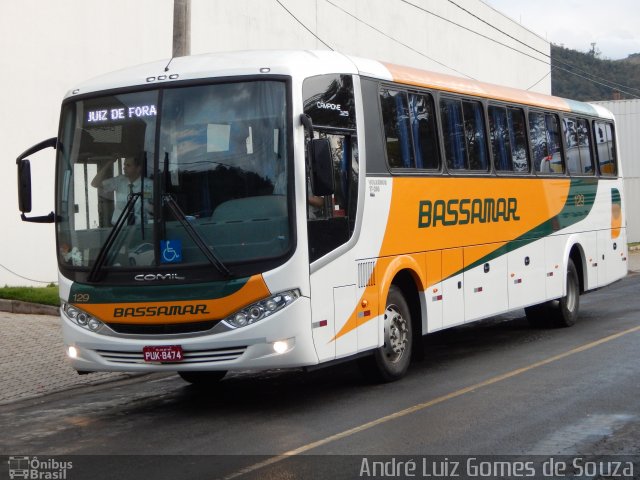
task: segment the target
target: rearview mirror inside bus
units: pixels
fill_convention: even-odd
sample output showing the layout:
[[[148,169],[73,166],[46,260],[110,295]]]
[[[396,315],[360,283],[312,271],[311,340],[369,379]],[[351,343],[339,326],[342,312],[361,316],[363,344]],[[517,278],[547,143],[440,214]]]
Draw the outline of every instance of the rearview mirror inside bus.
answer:
[[[19,210],[23,213],[27,213],[31,212],[32,206],[31,180],[30,163],[29,159],[22,159],[17,163],[18,173],[18,198]]]
[[[332,168],[331,149],[329,140],[325,138],[320,138],[311,140],[310,151],[312,170],[312,190],[314,195],[319,196],[327,196],[334,193],[334,180]]]

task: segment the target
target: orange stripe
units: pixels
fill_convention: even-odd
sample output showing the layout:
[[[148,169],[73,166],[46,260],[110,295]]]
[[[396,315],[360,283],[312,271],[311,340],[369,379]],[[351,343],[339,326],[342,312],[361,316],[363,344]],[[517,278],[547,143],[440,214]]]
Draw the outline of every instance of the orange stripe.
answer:
[[[195,322],[222,319],[245,306],[269,296],[270,292],[265,283],[262,275],[253,275],[242,288],[231,295],[223,298],[181,301],[154,302],[150,303],[142,302],[95,304],[77,304],[76,306],[93,315],[106,323],[133,324],[153,324],[153,325]],[[116,309],[129,309],[128,312],[145,312],[148,308],[167,311],[171,307],[177,307],[183,310],[187,305],[207,307],[191,308],[198,313],[180,313],[169,315],[162,314],[151,316],[116,316]],[[119,310],[120,313],[127,310]]]
[[[513,240],[540,225],[560,212],[565,205],[571,181],[567,179],[452,178],[420,178],[394,177],[391,204],[385,235],[379,256],[384,257],[401,255],[407,252],[424,252],[475,245],[494,244]],[[516,200],[518,220],[480,223],[479,222],[444,226],[441,221],[435,226],[419,229],[420,202],[424,200],[433,202],[466,199],[484,199],[487,198],[512,198]],[[447,277],[446,272],[442,272],[443,278]],[[472,263],[465,260],[465,265]]]
[[[396,273],[404,268],[412,271],[416,277],[416,284],[420,292],[472,264],[478,260],[545,222],[559,213],[565,205],[570,187],[570,179],[446,178],[421,178],[397,177],[393,180],[391,204],[383,242],[374,270],[377,284],[366,288],[357,306],[332,340],[336,340],[381,314],[388,289]],[[440,223],[436,227],[419,228],[419,206],[421,200],[441,200],[446,202],[452,199],[481,199],[498,197],[517,199],[519,220],[507,222],[468,223],[464,225],[445,226]],[[477,246],[463,255],[451,249],[466,246]],[[357,314],[369,309],[370,315],[364,317]],[[367,306],[362,308],[362,300],[367,300]],[[425,252],[409,254],[403,252]]]

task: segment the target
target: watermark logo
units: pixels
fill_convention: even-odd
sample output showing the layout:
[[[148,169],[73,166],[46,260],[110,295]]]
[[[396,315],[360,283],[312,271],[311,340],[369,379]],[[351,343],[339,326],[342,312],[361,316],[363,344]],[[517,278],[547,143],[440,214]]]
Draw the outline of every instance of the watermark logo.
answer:
[[[37,457],[19,456],[10,456],[8,460],[9,468],[9,476],[11,480],[16,479],[45,480],[66,480],[68,478],[68,471],[73,468],[73,462],[67,461],[61,461],[49,458],[42,460]]]

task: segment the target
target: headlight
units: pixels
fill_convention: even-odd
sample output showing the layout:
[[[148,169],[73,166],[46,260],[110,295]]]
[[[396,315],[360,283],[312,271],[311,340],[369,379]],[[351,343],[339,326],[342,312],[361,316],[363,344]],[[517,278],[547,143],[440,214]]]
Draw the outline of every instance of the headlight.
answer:
[[[279,293],[259,301],[244,308],[227,317],[223,321],[233,328],[238,328],[253,324],[267,317],[289,305],[300,296],[299,290],[292,290]]]
[[[63,302],[63,310],[68,318],[70,319],[79,326],[88,330],[95,332],[99,331],[104,324],[99,320],[87,313],[80,309],[65,302]]]

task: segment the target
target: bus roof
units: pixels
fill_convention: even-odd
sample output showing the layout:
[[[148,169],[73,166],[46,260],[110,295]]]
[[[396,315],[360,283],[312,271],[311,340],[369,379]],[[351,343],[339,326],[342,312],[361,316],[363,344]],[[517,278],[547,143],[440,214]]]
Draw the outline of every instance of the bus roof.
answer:
[[[178,81],[204,79],[215,77],[269,74],[307,77],[327,73],[338,73],[355,74],[403,84],[509,102],[513,102],[537,107],[604,117],[613,118],[612,114],[601,106],[552,96],[409,67],[362,58],[325,50],[255,50],[204,54],[163,60],[128,68],[100,76],[82,83],[67,93],[66,97],[108,90],[162,83],[166,81]]]
[[[607,110],[591,104],[535,92],[482,82],[474,80],[387,63],[383,63],[391,75],[394,82],[428,88],[508,102],[513,102],[538,107],[589,115],[611,117]]]

